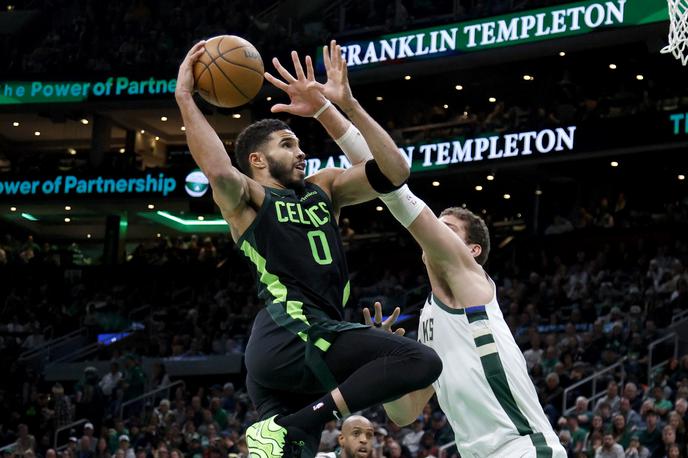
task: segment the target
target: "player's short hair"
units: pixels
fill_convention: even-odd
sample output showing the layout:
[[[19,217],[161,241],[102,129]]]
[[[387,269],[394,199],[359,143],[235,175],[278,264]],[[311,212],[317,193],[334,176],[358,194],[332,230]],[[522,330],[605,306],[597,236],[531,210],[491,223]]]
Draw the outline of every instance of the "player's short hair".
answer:
[[[450,215],[466,223],[467,242],[473,244],[481,245],[481,254],[475,258],[480,265],[484,266],[488,258],[490,250],[490,240],[489,231],[486,224],[483,219],[469,210],[461,207],[449,207],[441,212],[440,217]]]
[[[261,120],[251,124],[247,127],[238,135],[235,146],[235,158],[238,168],[244,173],[252,178],[252,174],[249,162],[249,156],[263,145],[272,132],[283,130],[290,130],[290,127],[284,122],[280,120],[271,118]]]

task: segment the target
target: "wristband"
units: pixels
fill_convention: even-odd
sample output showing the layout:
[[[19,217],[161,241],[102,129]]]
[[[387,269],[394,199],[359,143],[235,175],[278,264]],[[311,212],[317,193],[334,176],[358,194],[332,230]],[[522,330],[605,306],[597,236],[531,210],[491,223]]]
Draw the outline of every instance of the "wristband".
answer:
[[[385,204],[395,218],[407,229],[412,224],[426,206],[425,202],[413,194],[407,185],[405,185],[395,191],[387,194],[383,194],[379,197]]]
[[[328,100],[326,100],[325,104],[312,116],[313,118],[318,119],[321,114],[327,109],[332,106],[332,103]]]

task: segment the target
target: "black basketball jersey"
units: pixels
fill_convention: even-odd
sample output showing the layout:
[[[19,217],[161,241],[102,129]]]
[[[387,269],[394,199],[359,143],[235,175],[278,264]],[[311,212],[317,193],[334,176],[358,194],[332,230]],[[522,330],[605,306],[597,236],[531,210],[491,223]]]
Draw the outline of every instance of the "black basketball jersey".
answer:
[[[349,282],[347,265],[338,226],[330,200],[323,190],[314,184],[306,182],[304,190],[298,193],[290,189],[265,188],[265,200],[254,221],[237,242],[238,247],[251,262],[256,274],[258,294],[270,311],[273,317],[280,325],[300,330],[306,328],[289,326],[296,323],[310,327],[308,320],[317,317],[341,320],[343,308],[349,297]]]

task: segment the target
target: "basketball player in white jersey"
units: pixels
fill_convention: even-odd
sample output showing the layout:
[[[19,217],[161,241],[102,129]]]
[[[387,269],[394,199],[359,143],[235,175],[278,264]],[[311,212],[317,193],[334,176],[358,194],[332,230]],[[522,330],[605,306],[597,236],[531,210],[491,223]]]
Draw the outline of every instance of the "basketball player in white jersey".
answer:
[[[444,368],[438,380],[426,389],[413,392],[385,405],[389,418],[399,425],[407,425],[417,418],[433,393],[437,393],[439,402],[455,433],[457,447],[463,458],[566,458],[566,452],[559,442],[540,405],[537,394],[528,374],[525,360],[504,319],[496,299],[496,286],[483,269],[489,253],[490,246],[488,229],[481,218],[462,208],[448,208],[438,217],[405,186],[381,198],[395,218],[406,227],[423,249],[423,259],[431,282],[432,292],[422,312],[418,332],[420,341],[433,348],[442,360]],[[366,161],[373,156],[361,134],[351,127],[337,142],[353,164]],[[346,65],[342,63],[341,47],[332,42],[330,48],[324,47],[323,57],[329,85],[339,80],[345,88],[347,83]],[[398,315],[396,311],[382,326],[388,330]],[[366,321],[371,323],[370,315],[366,312]]]

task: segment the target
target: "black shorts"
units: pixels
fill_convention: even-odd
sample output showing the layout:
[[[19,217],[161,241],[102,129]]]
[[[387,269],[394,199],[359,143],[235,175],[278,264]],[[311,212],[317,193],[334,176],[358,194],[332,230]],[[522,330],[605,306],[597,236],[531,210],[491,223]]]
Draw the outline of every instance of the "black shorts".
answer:
[[[311,320],[311,330],[308,343],[299,336],[276,324],[266,309],[262,309],[256,316],[245,354],[245,362],[247,369],[247,386],[248,392],[262,419],[278,414],[291,413],[300,409],[333,389],[337,384],[334,377],[325,366],[323,358],[324,352],[310,344],[322,337],[330,344],[340,332],[367,327],[360,324],[329,320]]]

